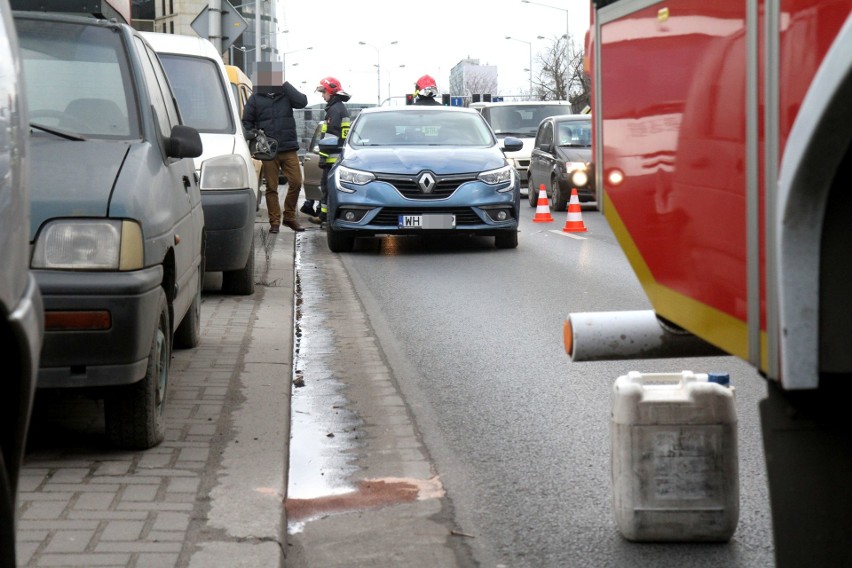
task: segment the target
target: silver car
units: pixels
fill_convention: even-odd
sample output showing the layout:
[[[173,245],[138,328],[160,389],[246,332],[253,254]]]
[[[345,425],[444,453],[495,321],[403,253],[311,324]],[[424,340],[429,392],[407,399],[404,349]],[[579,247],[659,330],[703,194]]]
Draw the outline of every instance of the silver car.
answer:
[[[4,348],[3,384],[0,399],[0,415],[3,425],[0,429],[0,566],[15,566],[15,509],[16,493],[36,384],[36,376],[44,329],[42,300],[35,279],[29,269],[29,220],[30,216],[29,147],[27,136],[26,112],[15,31],[6,0],[0,0],[0,267],[0,342]]]

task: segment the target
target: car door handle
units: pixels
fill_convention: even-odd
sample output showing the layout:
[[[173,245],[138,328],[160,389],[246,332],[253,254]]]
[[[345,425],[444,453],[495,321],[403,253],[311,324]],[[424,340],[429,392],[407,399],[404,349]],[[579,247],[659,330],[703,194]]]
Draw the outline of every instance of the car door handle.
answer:
[[[191,186],[191,182],[188,176],[183,176],[183,183],[185,190],[185,191],[189,191],[189,190]]]

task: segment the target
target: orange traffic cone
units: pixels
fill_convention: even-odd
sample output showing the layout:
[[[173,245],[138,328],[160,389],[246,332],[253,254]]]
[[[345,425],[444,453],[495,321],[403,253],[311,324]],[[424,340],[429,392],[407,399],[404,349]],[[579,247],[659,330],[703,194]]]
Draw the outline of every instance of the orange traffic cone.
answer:
[[[544,184],[541,184],[538,198],[536,212],[532,222],[553,222],[554,219],[551,214]]]
[[[578,193],[575,187],[572,191],[568,206],[566,223],[563,229],[563,232],[586,232],[587,230],[582,219],[581,207],[579,201]]]

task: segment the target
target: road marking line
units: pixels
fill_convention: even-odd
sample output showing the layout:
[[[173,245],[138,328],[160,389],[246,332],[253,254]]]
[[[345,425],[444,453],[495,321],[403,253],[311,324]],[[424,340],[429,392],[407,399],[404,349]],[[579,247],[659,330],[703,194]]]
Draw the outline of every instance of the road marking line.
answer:
[[[560,235],[564,236],[578,240],[586,240],[586,237],[585,237],[571,233],[566,232],[559,230],[550,230],[549,232]]]

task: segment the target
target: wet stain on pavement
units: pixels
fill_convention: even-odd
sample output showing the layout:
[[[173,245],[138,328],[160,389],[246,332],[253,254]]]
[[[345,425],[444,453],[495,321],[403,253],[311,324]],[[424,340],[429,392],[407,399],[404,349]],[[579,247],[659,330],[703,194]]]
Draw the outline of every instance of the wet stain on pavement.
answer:
[[[440,498],[445,494],[440,481],[437,476],[427,480],[398,478],[367,479],[358,482],[354,491],[308,499],[291,498],[286,500],[285,505],[289,521],[297,522],[310,520],[322,516],[377,508],[420,500]]]

